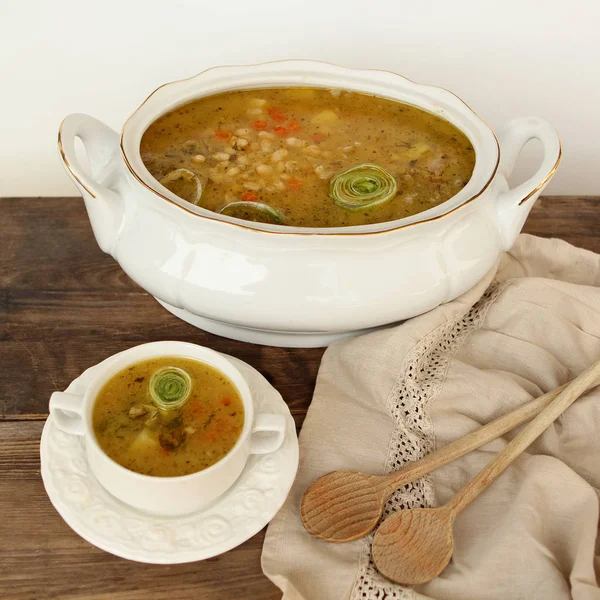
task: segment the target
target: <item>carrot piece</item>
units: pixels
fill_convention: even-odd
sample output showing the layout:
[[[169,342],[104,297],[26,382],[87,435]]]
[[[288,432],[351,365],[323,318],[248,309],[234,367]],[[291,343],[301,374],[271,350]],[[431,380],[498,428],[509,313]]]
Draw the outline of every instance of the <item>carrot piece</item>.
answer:
[[[283,121],[287,120],[287,117],[281,113],[275,108],[271,108],[269,109],[268,110],[269,114],[272,119],[277,122],[283,122]]]
[[[288,123],[288,127],[290,131],[297,131],[301,129],[301,127],[297,120],[290,120]]]
[[[283,136],[287,134],[287,130],[285,127],[277,126],[272,130],[277,134]]]
[[[287,181],[288,188],[289,187],[293,189],[297,189],[300,188],[303,184],[302,180],[297,179],[293,178],[288,180]]]
[[[224,420],[222,419],[216,419],[213,424],[212,427],[212,432],[210,433],[222,433],[224,432],[226,428],[226,424]]]
[[[244,201],[252,202],[258,200],[258,196],[253,192],[249,191],[247,192],[246,192],[241,195],[241,199]]]
[[[191,412],[193,416],[197,416],[198,414],[203,412],[203,408],[197,399],[192,403],[190,403],[189,407],[189,411]]]
[[[232,133],[228,131],[218,130],[215,133],[215,137],[219,139],[229,139],[232,135]]]
[[[261,120],[257,120],[252,123],[252,127],[256,128],[257,129],[265,129],[267,125],[267,124],[265,121]]]
[[[311,136],[314,141],[319,142],[323,141],[326,137],[324,134],[320,133],[316,133]]]
[[[224,397],[220,399],[220,403],[224,405],[224,406],[228,406],[232,403],[231,399],[225,396],[226,397]]]

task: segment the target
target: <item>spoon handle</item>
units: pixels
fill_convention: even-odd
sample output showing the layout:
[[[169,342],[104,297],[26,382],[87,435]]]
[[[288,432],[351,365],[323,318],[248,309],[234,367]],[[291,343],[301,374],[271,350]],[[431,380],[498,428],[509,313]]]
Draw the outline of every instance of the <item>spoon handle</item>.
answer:
[[[504,450],[500,453],[468,484],[448,503],[447,508],[455,518],[463,510],[497,478],[501,475],[506,468],[540,435],[579,397],[591,387],[598,384],[598,378],[600,374],[600,361],[598,361],[565,386],[555,399],[508,444]]]
[[[409,463],[399,470],[387,476],[387,484],[390,494],[403,484],[417,479],[457,459],[512,430],[537,415],[547,406],[569,385],[565,384],[533,400],[464,436],[429,454],[420,460]]]

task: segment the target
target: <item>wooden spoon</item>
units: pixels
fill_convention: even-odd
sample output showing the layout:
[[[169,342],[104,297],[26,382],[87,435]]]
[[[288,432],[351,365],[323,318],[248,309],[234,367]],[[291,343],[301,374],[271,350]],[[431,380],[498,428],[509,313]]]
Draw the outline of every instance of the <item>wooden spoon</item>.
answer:
[[[306,490],[301,501],[300,514],[304,527],[310,534],[330,542],[349,542],[365,536],[373,530],[381,517],[385,503],[396,489],[429,473],[510,431],[538,414],[566,388],[566,384],[530,402],[415,462],[411,462],[398,471],[384,475],[373,475],[351,470],[340,470],[331,472],[315,480]]]
[[[424,583],[438,576],[448,564],[453,552],[452,526],[455,518],[480,494],[540,435],[580,396],[590,387],[597,384],[600,371],[600,360],[568,384],[564,390],[530,423],[464,488],[447,504],[438,508],[401,510],[386,519],[375,534],[372,549],[373,559],[380,572],[397,583],[408,584]]]

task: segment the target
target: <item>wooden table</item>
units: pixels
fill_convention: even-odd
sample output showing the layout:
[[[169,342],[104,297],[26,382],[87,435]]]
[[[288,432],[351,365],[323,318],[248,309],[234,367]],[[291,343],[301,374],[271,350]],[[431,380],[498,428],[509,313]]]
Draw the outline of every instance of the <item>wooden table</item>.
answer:
[[[283,349],[246,344],[204,333],[170,315],[124,274],[115,261],[101,252],[96,246],[81,198],[21,198],[0,200],[0,595],[1,599],[95,598],[144,599],[280,599],[280,592],[261,573],[260,554],[265,531],[228,553],[202,562],[169,566],[139,564],[111,556],[81,539],[65,524],[49,502],[40,479],[39,440],[52,390],[63,390],[82,371],[114,353],[140,343],[166,339],[192,341],[236,356],[260,370],[285,398],[300,428],[310,402],[323,349]],[[534,208],[524,231],[546,237],[557,237],[600,253],[600,197],[545,197]]]

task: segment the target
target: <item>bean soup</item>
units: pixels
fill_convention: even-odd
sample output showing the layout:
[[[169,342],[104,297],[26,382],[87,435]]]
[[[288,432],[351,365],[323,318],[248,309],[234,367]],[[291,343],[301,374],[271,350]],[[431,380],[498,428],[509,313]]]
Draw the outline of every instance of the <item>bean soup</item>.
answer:
[[[93,429],[99,445],[108,456],[124,467],[142,474],[163,477],[188,475],[209,467],[228,454],[238,439],[244,425],[244,406],[236,387],[224,374],[207,364],[192,359],[173,357],[161,357],[140,362],[117,373],[106,383],[97,396],[93,410]]]
[[[415,107],[387,99],[349,91],[314,88],[271,88],[228,92],[199,99],[179,107],[157,119],[144,133],[141,144],[141,156],[150,173],[166,187],[181,198],[211,211],[247,220],[301,227],[340,227],[386,222],[416,214],[440,204],[457,194],[469,181],[475,165],[475,152],[468,138],[453,125],[441,118]]]

